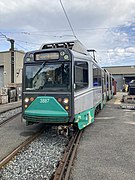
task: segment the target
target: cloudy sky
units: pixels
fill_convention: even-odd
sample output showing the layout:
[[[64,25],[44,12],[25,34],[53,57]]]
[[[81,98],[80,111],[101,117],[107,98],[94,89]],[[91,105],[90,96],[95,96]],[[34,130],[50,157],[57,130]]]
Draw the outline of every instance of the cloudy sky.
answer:
[[[112,66],[131,65],[135,65],[135,0],[76,0],[61,0],[65,9],[73,29],[76,37],[89,49],[95,49],[97,52],[97,59],[101,66]],[[56,42],[59,41],[71,40],[75,39],[73,32],[72,32],[61,5],[60,0],[23,0],[19,1],[15,0],[0,0],[0,51],[7,51],[10,47],[10,43],[7,38],[11,38],[15,40],[15,48],[19,50],[28,51],[39,49],[42,43]]]

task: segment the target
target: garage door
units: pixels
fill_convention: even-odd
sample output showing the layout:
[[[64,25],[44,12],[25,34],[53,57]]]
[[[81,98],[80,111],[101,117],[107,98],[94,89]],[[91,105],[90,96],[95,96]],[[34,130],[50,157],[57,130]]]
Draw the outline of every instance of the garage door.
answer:
[[[4,73],[4,67],[2,66],[0,66],[0,87],[3,87],[4,85],[4,76],[3,71]]]

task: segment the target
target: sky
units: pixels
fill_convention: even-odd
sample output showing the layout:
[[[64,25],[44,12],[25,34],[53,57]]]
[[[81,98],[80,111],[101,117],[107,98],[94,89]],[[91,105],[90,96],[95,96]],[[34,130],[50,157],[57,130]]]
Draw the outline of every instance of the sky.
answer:
[[[15,0],[0,0],[0,52],[10,50],[10,44],[9,39],[15,39],[15,49],[19,50],[23,50],[25,52],[33,50],[39,49],[43,43],[46,43],[62,41],[68,41],[73,40],[77,38],[88,49],[96,49],[96,58],[99,64],[104,67],[111,66],[120,66],[135,65],[135,0],[75,0],[23,0],[19,1]],[[66,17],[63,10],[61,3],[62,3],[65,10],[71,26],[70,26]]]

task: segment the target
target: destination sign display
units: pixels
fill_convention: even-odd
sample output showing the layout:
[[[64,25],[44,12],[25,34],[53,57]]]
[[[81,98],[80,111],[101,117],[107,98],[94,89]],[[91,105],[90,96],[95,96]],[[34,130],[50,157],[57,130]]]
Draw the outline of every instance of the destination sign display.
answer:
[[[35,55],[35,60],[43,61],[46,60],[58,60],[60,56],[58,52],[45,52],[43,53],[39,53]]]

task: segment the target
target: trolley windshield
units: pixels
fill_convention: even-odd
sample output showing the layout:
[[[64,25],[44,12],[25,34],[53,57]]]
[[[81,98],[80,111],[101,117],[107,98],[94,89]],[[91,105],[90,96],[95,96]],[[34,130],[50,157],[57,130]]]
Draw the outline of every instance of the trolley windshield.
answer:
[[[70,63],[55,63],[51,64],[47,63],[41,63],[43,64],[38,64],[26,65],[25,72],[25,90],[28,91],[47,91],[51,92],[62,91],[70,91],[70,87],[71,87],[69,82],[71,81],[69,80],[70,74]]]

